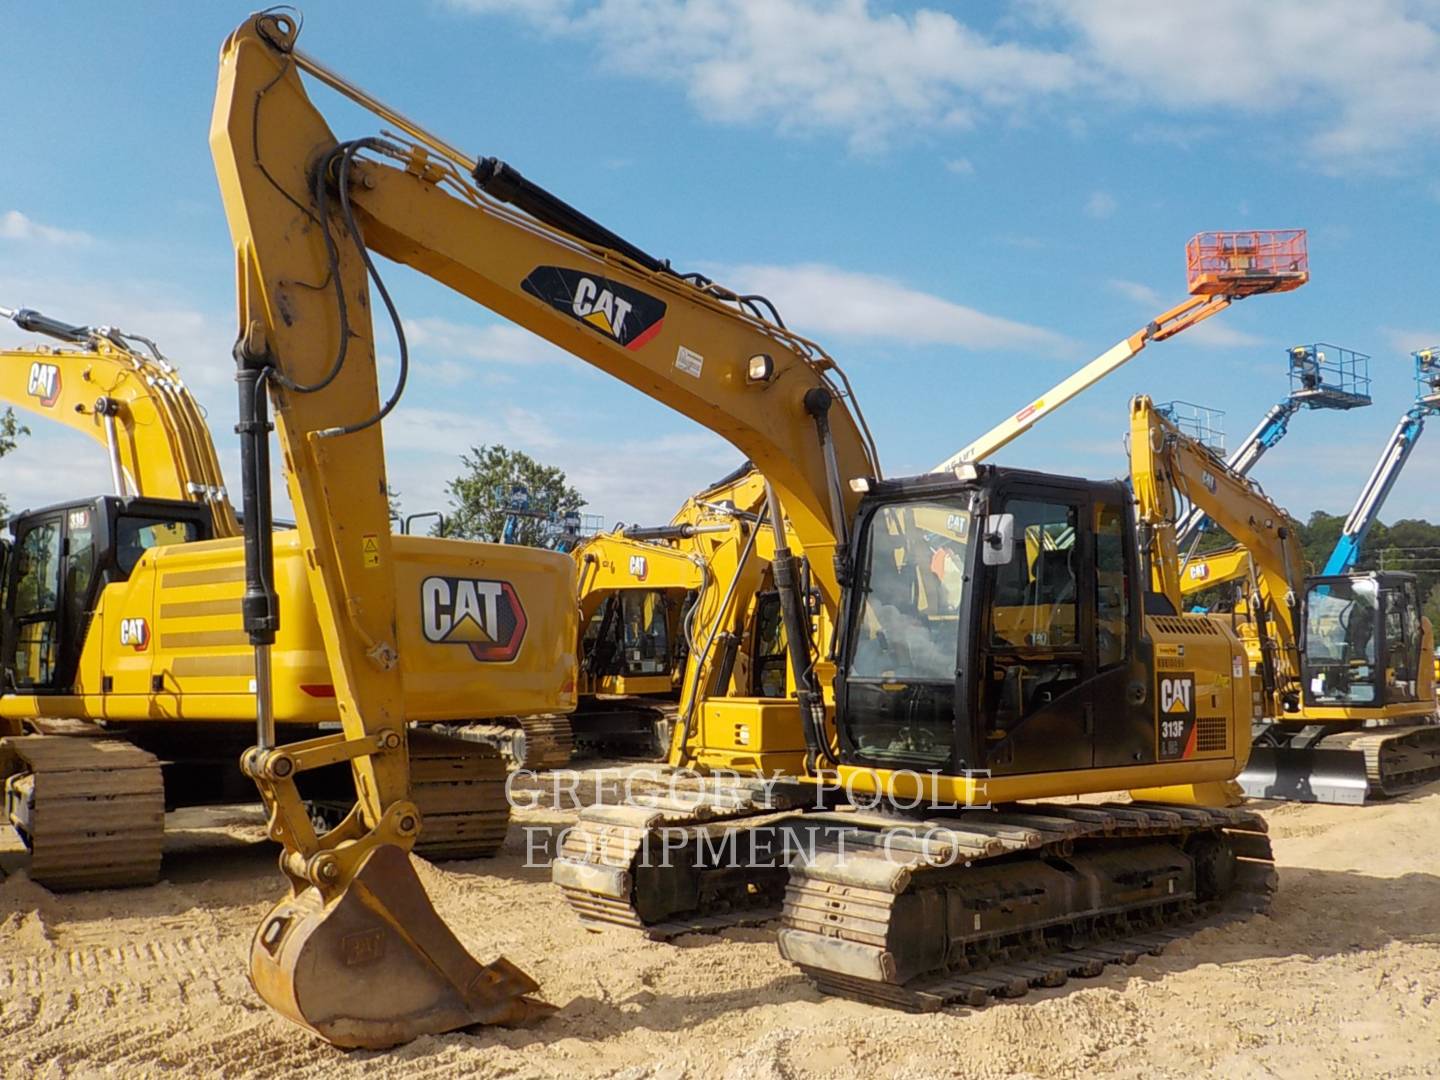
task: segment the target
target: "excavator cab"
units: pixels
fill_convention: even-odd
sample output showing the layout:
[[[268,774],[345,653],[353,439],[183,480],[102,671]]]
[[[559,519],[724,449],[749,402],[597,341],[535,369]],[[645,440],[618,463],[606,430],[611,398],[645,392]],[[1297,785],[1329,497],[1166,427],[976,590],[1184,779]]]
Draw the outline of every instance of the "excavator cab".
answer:
[[[595,688],[603,692],[621,694],[667,693],[672,689],[672,671],[676,662],[677,627],[679,608],[662,589],[629,589],[612,593],[596,612],[586,630],[582,644],[582,666]]]
[[[1430,700],[1434,695],[1422,686],[1423,651],[1421,613],[1417,580],[1412,574],[1393,572],[1368,572],[1308,579],[1301,642],[1305,671],[1303,694],[1306,708],[1381,712],[1386,706]]]
[[[956,774],[985,769],[997,774],[1033,773],[1154,762],[1157,748],[1152,711],[1128,691],[1138,679],[1145,686],[1147,649],[1136,613],[1143,610],[1129,497],[1123,485],[984,467],[974,484],[925,477],[879,485],[859,511],[857,569],[845,633],[837,713],[845,763]]]
[[[103,587],[126,580],[149,548],[212,538],[213,516],[209,508],[199,504],[152,498],[130,498],[108,495],[85,501],[57,505],[23,513],[11,519],[12,551],[4,576],[3,621],[0,638],[6,693],[59,694],[71,692],[88,625]],[[141,651],[148,646],[149,625],[143,618],[124,619],[115,631],[121,643]]]

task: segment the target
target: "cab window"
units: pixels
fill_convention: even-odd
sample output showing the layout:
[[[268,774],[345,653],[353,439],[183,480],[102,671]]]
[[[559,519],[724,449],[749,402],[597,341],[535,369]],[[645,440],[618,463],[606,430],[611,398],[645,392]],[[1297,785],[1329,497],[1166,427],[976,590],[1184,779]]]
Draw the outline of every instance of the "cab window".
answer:
[[[968,585],[966,566],[972,515],[964,504],[956,500],[906,502],[879,508],[869,518],[862,538],[864,553],[850,635],[850,661],[845,675],[846,735],[861,760],[888,766],[939,768],[951,763],[955,741],[955,684],[959,646],[959,615]]]
[[[199,528],[196,522],[170,520],[156,517],[123,515],[117,521],[116,549],[117,560],[121,573],[127,576],[131,573],[145,551],[151,548],[191,542],[199,539]]]
[[[1096,620],[1095,627],[1097,666],[1102,670],[1123,662],[1126,656],[1128,613],[1128,585],[1125,562],[1125,518],[1123,509],[1116,505],[1097,503],[1095,508]]]
[[[884,507],[870,519],[862,603],[855,631],[857,636],[850,673],[851,677],[927,679],[951,683],[955,676],[958,647],[958,611],[963,590],[965,558],[970,513],[942,504],[921,503]]]
[[[1009,564],[997,568],[992,609],[991,643],[1003,647],[1065,648],[1078,645],[1076,540],[1077,508],[1072,505],[1013,499],[1005,507],[1014,517],[1015,553]]]
[[[64,599],[67,633],[74,640],[80,640],[87,624],[90,612],[89,604],[91,587],[97,571],[98,560],[94,515],[89,508],[68,511],[68,537],[65,567],[65,586]]]
[[[15,685],[22,688],[48,685],[53,680],[58,657],[58,604],[61,558],[61,524],[58,517],[36,524],[20,538],[15,549],[14,622],[13,654],[10,658]]]

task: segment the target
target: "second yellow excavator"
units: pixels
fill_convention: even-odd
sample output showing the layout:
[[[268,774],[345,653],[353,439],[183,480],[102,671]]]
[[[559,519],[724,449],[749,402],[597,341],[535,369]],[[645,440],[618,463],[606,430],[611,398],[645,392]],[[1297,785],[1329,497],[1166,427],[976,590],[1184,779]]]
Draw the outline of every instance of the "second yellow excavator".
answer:
[[[11,546],[0,609],[0,722],[5,814],[30,848],[29,876],[50,888],[93,888],[154,882],[160,873],[165,809],[254,799],[236,763],[251,740],[257,673],[241,624],[243,573],[239,532],[204,416],[176,369],[147,338],[68,324],[26,309],[11,314],[20,328],[61,340],[65,346],[0,350],[0,399],[86,434],[105,448],[115,492],[23,512],[10,519]],[[574,627],[573,609],[563,594],[575,577],[564,555],[409,536],[393,538],[397,556],[389,565],[402,597],[406,722],[427,723],[569,708],[574,703],[574,645],[548,635],[526,635],[527,620]],[[482,746],[427,730],[412,734],[413,797],[426,816],[419,847],[433,859],[492,855],[503,842],[509,818],[502,760]],[[316,733],[338,721],[334,687],[294,530],[270,538],[276,552],[271,581],[291,613],[279,631],[271,686],[277,723],[290,732]],[[351,802],[343,770],[312,776],[304,793],[318,823]],[[491,584],[466,584],[483,565]]]

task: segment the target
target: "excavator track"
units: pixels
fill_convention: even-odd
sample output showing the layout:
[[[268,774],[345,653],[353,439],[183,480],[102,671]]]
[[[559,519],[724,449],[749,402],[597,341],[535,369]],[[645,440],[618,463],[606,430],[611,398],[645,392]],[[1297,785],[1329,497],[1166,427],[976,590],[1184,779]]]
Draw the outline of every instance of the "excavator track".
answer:
[[[666,758],[678,712],[678,703],[661,699],[596,697],[573,717],[575,752],[590,757],[618,757],[657,761]]]
[[[1273,858],[1263,819],[1248,811],[1140,804],[1022,804],[925,822],[922,843],[910,851],[880,846],[842,851],[834,841],[792,871],[778,937],[781,953],[809,975],[823,992],[914,1011],[929,1011],[951,1004],[980,1005],[993,996],[1017,997],[1033,986],[1058,986],[1072,976],[1095,975],[1107,963],[1129,963],[1204,924],[1266,910],[1275,886]]]
[[[573,735],[569,716],[565,714],[546,714],[518,718],[503,722],[497,721],[435,725],[434,729],[455,738],[491,747],[500,753],[511,768],[538,771],[563,768],[570,764],[573,748]]]
[[[596,930],[611,925],[640,930],[653,939],[667,940],[685,933],[711,931],[732,925],[768,921],[779,916],[788,872],[782,863],[741,870],[731,868],[751,826],[765,818],[783,831],[797,816],[785,813],[812,801],[814,792],[747,779],[667,787],[650,794],[633,792],[627,805],[596,804],[582,809],[577,824],[563,835],[560,851],[552,865],[552,878],[584,925]],[[703,848],[713,853],[712,861],[723,865],[706,869],[694,855]]]
[[[1326,749],[1342,749],[1363,754],[1370,794],[1375,797],[1393,797],[1422,784],[1440,777],[1440,723],[1368,730],[1329,737],[1319,744]]]
[[[626,926],[660,940],[780,917],[780,951],[828,993],[916,1011],[983,1002],[1099,972],[1107,963],[1130,963],[1201,926],[1266,909],[1274,886],[1273,859],[1264,821],[1249,811],[1141,804],[1020,804],[918,822],[853,812],[777,814],[784,796],[740,806],[738,788],[732,800],[714,799],[685,808],[679,802],[588,808],[565,841],[553,873],[572,908],[589,927]],[[733,862],[766,851],[774,856],[768,865],[761,859]]]
[[[159,880],[164,837],[164,790],[160,760],[121,739],[87,736],[27,735],[0,739],[0,767],[7,815],[31,851],[29,876],[51,890],[76,890],[152,884]]]
[[[433,860],[452,860],[493,856],[504,843],[509,823],[509,805],[504,788],[508,769],[502,756],[490,747],[424,729],[413,729],[409,735],[412,798],[422,813],[422,829],[415,848],[417,854]]]

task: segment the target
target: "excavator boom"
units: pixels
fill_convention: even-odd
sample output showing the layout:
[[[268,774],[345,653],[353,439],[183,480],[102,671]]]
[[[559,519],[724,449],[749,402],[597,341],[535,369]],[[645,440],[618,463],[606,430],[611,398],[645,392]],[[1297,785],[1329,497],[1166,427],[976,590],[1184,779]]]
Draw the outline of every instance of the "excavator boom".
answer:
[[[215,537],[238,536],[238,525],[226,491],[217,454],[202,412],[179,373],[149,340],[112,329],[70,325],[29,309],[0,309],[0,317],[10,318],[20,329],[65,341],[67,348],[42,347],[0,350],[0,400],[47,420],[67,426],[98,442],[106,450],[116,494],[204,503],[212,507]]]

